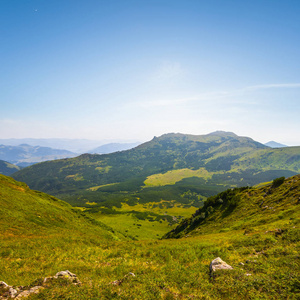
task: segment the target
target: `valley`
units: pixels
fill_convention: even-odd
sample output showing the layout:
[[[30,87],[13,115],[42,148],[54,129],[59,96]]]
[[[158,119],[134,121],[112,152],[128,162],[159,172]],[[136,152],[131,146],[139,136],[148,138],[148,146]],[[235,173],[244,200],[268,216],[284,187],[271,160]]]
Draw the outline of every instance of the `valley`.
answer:
[[[165,235],[164,239],[148,239],[136,241],[104,225],[89,215],[52,196],[31,190],[25,185],[1,174],[0,179],[1,204],[0,209],[0,247],[0,279],[16,288],[21,285],[27,290],[41,283],[41,279],[63,270],[69,270],[77,275],[82,284],[75,286],[66,279],[51,282],[38,288],[38,294],[32,293],[27,299],[180,299],[296,299],[300,296],[299,283],[299,261],[300,234],[299,221],[300,175],[274,181],[261,187],[242,188],[225,191],[208,199],[200,209],[190,217],[183,219],[177,228]],[[215,257],[220,257],[232,266],[232,270],[221,270],[212,275],[208,268],[210,263]],[[125,205],[121,208],[126,210],[131,208]],[[150,208],[140,207],[141,211]],[[204,211],[205,218],[200,217]]]
[[[26,182],[30,188],[48,193],[60,198],[76,207],[81,207],[85,212],[90,213],[98,220],[134,239],[157,238],[174,228],[182,218],[192,213],[192,209],[200,208],[206,199],[229,188],[255,185],[263,182],[267,182],[281,176],[290,177],[300,172],[300,147],[270,148],[247,137],[241,137],[229,132],[219,132],[199,136],[180,134],[166,134],[129,150],[102,155],[86,154],[73,158],[45,162],[28,167],[17,172],[12,175],[17,180]]]
[[[86,154],[73,158],[43,162],[19,170],[10,177],[0,175],[0,279],[11,286],[18,293],[38,290],[30,295],[29,299],[253,299],[297,299],[300,294],[299,276],[300,218],[300,168],[299,147],[269,148],[250,139],[225,132],[216,132],[205,136],[194,136],[178,134],[167,134],[129,150],[103,155]],[[45,278],[64,270],[69,270],[77,275],[79,285],[73,285],[69,279],[59,279],[46,284],[42,283]],[[232,268],[212,274],[209,268],[210,262],[219,256]]]

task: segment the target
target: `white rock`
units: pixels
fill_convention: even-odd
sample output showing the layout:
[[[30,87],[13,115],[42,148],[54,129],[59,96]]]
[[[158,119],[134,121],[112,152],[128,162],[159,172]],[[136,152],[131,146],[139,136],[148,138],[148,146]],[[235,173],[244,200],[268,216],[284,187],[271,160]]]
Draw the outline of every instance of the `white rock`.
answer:
[[[214,272],[218,270],[226,269],[230,270],[233,269],[232,266],[231,266],[225,262],[219,257],[216,258],[211,262],[210,267],[209,266],[211,272]]]

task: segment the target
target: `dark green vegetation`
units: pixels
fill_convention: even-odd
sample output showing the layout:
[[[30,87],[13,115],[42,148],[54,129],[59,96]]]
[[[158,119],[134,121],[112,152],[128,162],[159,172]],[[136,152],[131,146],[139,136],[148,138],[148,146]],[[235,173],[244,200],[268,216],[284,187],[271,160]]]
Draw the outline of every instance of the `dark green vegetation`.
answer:
[[[178,233],[182,238],[161,240],[136,241],[119,239],[107,228],[54,197],[30,190],[25,184],[19,183],[5,176],[0,176],[0,279],[11,285],[27,285],[39,278],[52,275],[59,271],[67,269],[76,273],[83,286],[72,286],[62,281],[26,299],[168,299],[300,299],[300,267],[299,263],[300,237],[299,227],[300,221],[300,175],[287,179],[278,186],[275,181],[264,187],[227,190],[217,196],[208,199],[202,211],[198,211],[188,222],[194,220],[200,213],[208,211],[207,217],[199,222],[193,229],[189,226],[183,229],[185,234]],[[209,262],[219,256],[235,269],[228,271],[221,271],[210,278]],[[124,279],[120,285],[112,285],[112,281]],[[123,277],[131,271],[137,276]]]
[[[6,175],[10,175],[18,171],[19,169],[20,171],[20,167],[17,166],[2,160],[0,160],[0,174]]]

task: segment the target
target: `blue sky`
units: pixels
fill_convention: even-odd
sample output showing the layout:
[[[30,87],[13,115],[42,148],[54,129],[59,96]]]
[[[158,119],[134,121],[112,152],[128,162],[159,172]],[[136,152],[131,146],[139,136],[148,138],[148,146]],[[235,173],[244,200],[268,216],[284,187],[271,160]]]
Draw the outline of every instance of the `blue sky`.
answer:
[[[0,138],[53,138],[126,139],[144,141],[168,132],[177,132],[193,134],[204,134],[217,130],[232,131],[239,135],[248,136],[261,142],[272,140],[290,145],[300,145],[300,58],[300,0],[258,0],[251,1],[229,0],[105,0],[26,0],[0,0],[0,64],[1,68],[0,87]]]

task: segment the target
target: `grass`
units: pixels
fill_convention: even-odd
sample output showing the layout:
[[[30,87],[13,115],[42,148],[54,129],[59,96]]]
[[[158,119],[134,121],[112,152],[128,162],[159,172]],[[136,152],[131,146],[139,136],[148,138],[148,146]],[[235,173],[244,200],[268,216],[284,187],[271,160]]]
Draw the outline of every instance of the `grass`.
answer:
[[[181,239],[132,241],[110,231],[98,222],[58,200],[50,196],[29,190],[27,186],[4,177],[0,177],[1,216],[0,221],[0,279],[11,285],[30,285],[35,279],[53,275],[62,270],[69,270],[77,275],[83,285],[73,286],[63,282],[59,282],[42,291],[37,295],[32,295],[27,299],[83,299],[264,299],[300,299],[300,270],[299,257],[300,245],[299,212],[299,176],[291,178],[263,198],[264,194],[270,186],[257,189],[246,190],[247,197],[243,197],[232,212],[222,217],[222,211],[217,209],[200,227],[185,233]],[[220,257],[234,268],[232,271],[220,271],[211,278],[208,265],[215,257]],[[262,197],[269,207],[271,202],[277,205],[275,209],[263,209],[260,205]],[[10,224],[11,219],[7,213],[11,205],[15,207],[9,211],[17,217],[14,224]],[[55,215],[55,220],[60,216],[65,218],[48,224]],[[110,284],[116,280],[123,280],[120,285]],[[119,211],[126,212],[129,207],[125,205]],[[130,271],[136,276],[125,277]],[[147,211],[147,207],[139,206],[139,209]],[[35,218],[38,209],[41,218]],[[163,209],[158,206],[153,209]]]
[[[185,169],[172,170],[165,173],[155,174],[147,177],[147,178],[144,183],[146,187],[157,186],[163,186],[173,184],[180,181],[185,178],[196,177],[207,179],[210,179],[215,172],[214,173],[210,172],[208,172],[205,168],[201,168],[197,170],[193,170],[185,168]]]
[[[9,238],[1,239],[0,279],[12,285],[28,285],[37,278],[53,275],[58,271],[67,269],[76,274],[83,283],[81,287],[75,287],[67,285],[54,286],[29,299],[222,299],[296,299],[299,295],[299,266],[297,259],[300,244],[293,239],[293,232],[288,236],[277,237],[272,233],[267,234],[257,231],[245,237],[244,231],[239,230],[231,232],[205,235],[178,240],[144,241],[118,242],[75,238],[70,236],[65,239],[56,235],[46,239],[35,237],[30,239],[22,238],[15,239]],[[220,257],[234,267],[233,271],[221,272],[212,279],[209,275],[209,262],[216,257]],[[128,272],[132,272],[137,276],[128,278],[120,286],[115,286],[109,283],[123,278]]]
[[[176,226],[181,219],[188,217],[196,211],[197,207],[186,207],[173,201],[173,203],[169,201],[161,201],[159,202],[153,202],[131,206],[126,203],[122,203],[122,208],[113,207],[109,214],[105,208],[101,211],[92,214],[92,217],[98,220],[126,236],[135,240],[156,239],[160,238],[165,234]]]

